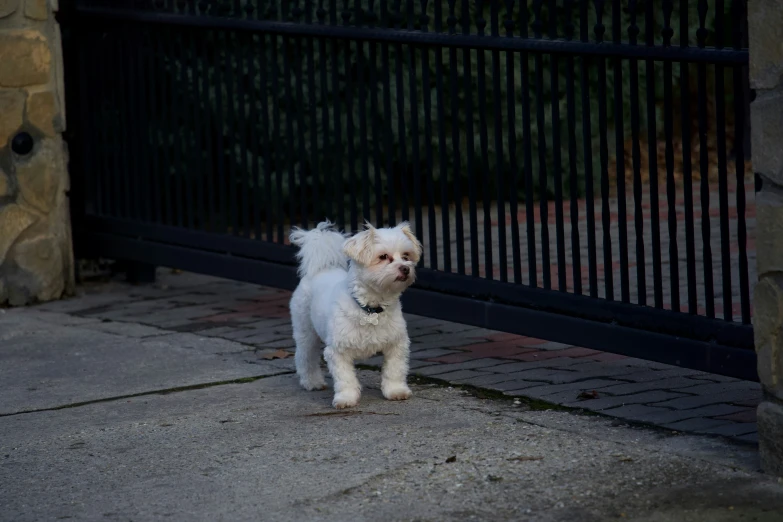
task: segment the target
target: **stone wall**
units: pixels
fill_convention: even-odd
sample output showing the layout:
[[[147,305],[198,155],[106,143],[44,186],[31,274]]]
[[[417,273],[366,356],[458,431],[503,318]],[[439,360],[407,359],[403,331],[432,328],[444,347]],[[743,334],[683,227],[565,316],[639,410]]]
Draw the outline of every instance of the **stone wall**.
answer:
[[[754,171],[762,178],[762,187],[756,198],[757,210],[757,261],[759,278],[754,295],[754,331],[760,378],[766,395],[758,411],[758,423],[762,466],[766,471],[783,476],[783,0],[749,0],[750,77],[751,87],[757,95],[751,105],[751,127]]]
[[[59,28],[54,18],[57,0],[0,0],[0,304],[20,305],[59,298],[63,295],[72,292],[74,283],[68,200],[67,152],[61,136],[65,123],[62,61]]]

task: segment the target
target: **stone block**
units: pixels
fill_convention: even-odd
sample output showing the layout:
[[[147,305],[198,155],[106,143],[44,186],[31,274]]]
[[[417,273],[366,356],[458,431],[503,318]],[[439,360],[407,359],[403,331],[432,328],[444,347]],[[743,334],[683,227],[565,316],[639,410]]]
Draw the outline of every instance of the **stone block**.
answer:
[[[31,19],[42,21],[47,19],[48,15],[47,8],[47,4],[48,0],[25,0],[25,11],[24,9],[25,16]]]
[[[783,150],[780,146],[783,141],[783,86],[774,91],[760,93],[751,105],[751,129],[753,148],[753,165],[754,171],[768,178],[778,185],[783,185]]]
[[[40,212],[49,213],[53,210],[57,201],[57,196],[61,186],[61,180],[64,176],[63,157],[56,152],[50,144],[45,144],[29,158],[16,164],[16,175],[21,195],[25,202]]]
[[[757,229],[756,235],[757,253],[757,264],[759,277],[772,272],[783,272],[783,196],[770,190],[763,190],[756,195]]]
[[[9,16],[15,12],[18,8],[19,0],[0,0],[0,18],[4,18]]]
[[[10,181],[6,173],[0,167],[0,198],[2,198],[11,195]]]
[[[780,17],[783,10],[783,0],[755,0],[748,3],[748,23],[749,29],[750,75],[751,87],[758,89],[770,89],[780,84],[783,73],[783,26],[780,22]]]
[[[57,129],[55,123],[59,118],[56,96],[52,91],[42,91],[29,93],[26,104],[26,121],[38,129],[45,135],[51,137],[57,133]]]
[[[49,81],[50,71],[52,64],[52,56],[46,39],[39,31],[26,30],[0,31],[0,87],[21,87],[44,84]]]
[[[4,148],[8,143],[10,139],[18,130],[22,126],[24,113],[24,95],[22,91],[14,89],[0,89],[0,149]]]
[[[774,402],[765,401],[759,405],[757,413],[757,419],[759,443],[759,450],[762,468],[766,472],[783,477],[783,406]]]
[[[24,273],[21,278],[29,295],[39,301],[47,301],[58,298],[62,295],[65,289],[64,265],[60,245],[57,238],[51,235],[44,235],[21,241],[13,247],[11,255],[17,267]],[[9,277],[9,283],[13,286],[14,276]],[[12,302],[13,306],[27,303]]]
[[[783,345],[783,276],[778,275],[764,277],[756,286],[753,299],[755,312],[753,319],[755,344],[758,361],[757,365],[760,381],[767,390],[779,397],[783,396]]]
[[[2,265],[10,248],[16,241],[19,236],[36,221],[36,216],[23,208],[15,204],[10,204],[0,208],[0,265]]]

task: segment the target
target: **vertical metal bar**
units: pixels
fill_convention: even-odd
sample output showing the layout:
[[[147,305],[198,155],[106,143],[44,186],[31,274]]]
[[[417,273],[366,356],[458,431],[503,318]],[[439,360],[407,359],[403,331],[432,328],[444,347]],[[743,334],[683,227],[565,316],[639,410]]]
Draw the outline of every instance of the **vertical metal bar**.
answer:
[[[732,286],[730,240],[729,205],[728,194],[728,179],[726,145],[726,121],[725,68],[721,65],[715,65],[715,100],[718,166],[721,252],[723,308],[723,316],[726,321],[733,321],[732,298]],[[720,49],[724,48],[724,0],[716,0],[715,7],[715,39],[716,47]]]
[[[321,102],[321,130],[318,134],[322,135],[321,147],[322,153],[317,156],[321,160],[316,164],[319,174],[323,174],[324,200],[324,213],[323,218],[334,220],[333,210],[334,196],[333,185],[331,181],[331,168],[327,156],[331,151],[329,138],[333,134],[330,132],[329,95],[327,68],[328,55],[327,53],[326,38],[318,38],[318,53],[320,65],[319,69]],[[324,0],[319,0],[319,4],[316,14],[320,26],[325,25],[327,12],[324,6]],[[314,184],[317,190],[320,185]]]
[[[291,63],[294,59],[290,37],[283,35],[282,40],[283,82],[284,99],[283,110],[285,117],[285,137],[286,143],[285,152],[286,156],[285,167],[287,173],[288,189],[288,224],[292,227],[297,222],[296,181],[295,175],[294,128],[295,113],[299,111],[300,107],[296,107],[293,99],[292,92],[295,88],[296,80],[292,71]],[[282,12],[283,20],[287,19],[287,10]]]
[[[588,70],[591,61],[584,55],[580,60],[580,83],[582,110],[582,127],[584,163],[585,169],[585,188],[587,236],[588,274],[589,293],[591,297],[598,298],[597,259],[597,249],[595,215],[595,202],[593,169],[591,108],[589,75]],[[588,14],[588,2],[580,2],[580,39],[584,42],[589,41]]]
[[[703,248],[703,268],[705,292],[705,303],[706,315],[711,318],[715,317],[714,307],[715,303],[713,281],[713,271],[710,224],[710,205],[709,166],[707,134],[707,77],[706,63],[700,62],[697,69],[698,79],[698,116],[700,155],[701,201],[701,224]],[[698,0],[698,10],[700,27],[697,31],[698,46],[703,49],[706,45],[706,39],[708,31],[705,26],[708,5],[706,0]]]
[[[465,257],[463,221],[462,176],[462,156],[460,131],[457,125],[452,125],[451,141],[454,159],[453,168],[454,199],[455,213],[455,243],[457,262],[457,274],[465,275]],[[454,118],[460,109],[458,99],[459,84],[457,75],[458,63],[457,48],[449,47],[449,93],[451,101],[451,113]],[[447,21],[450,36],[456,34],[456,25],[458,21],[455,11],[456,0],[448,0],[449,6],[449,15]],[[445,180],[446,174],[441,171],[441,175]]]
[[[181,109],[181,126],[177,133],[183,156],[182,164],[184,181],[183,192],[184,203],[183,208],[183,225],[189,228],[195,228],[195,209],[194,204],[196,191],[194,185],[199,182],[194,179],[198,169],[196,157],[189,149],[196,146],[190,139],[196,137],[196,127],[194,119],[195,115],[198,110],[198,99],[194,88],[195,83],[191,75],[193,71],[193,59],[188,50],[191,46],[186,42],[191,34],[189,30],[183,28],[179,35],[178,41],[180,66],[179,80],[180,88],[179,96],[181,100],[185,100],[189,103]],[[190,92],[191,96],[184,98],[182,91],[183,87]]]
[[[499,279],[503,282],[508,282],[508,264],[506,242],[505,181],[505,164],[503,150],[503,112],[501,108],[502,97],[501,92],[500,52],[494,49],[491,54],[492,72],[492,93],[494,117],[494,137],[495,157],[494,176],[487,176],[489,182],[494,179],[496,187],[497,227],[497,234]],[[499,2],[493,1],[490,3],[491,13],[491,28],[492,38],[500,38],[499,27]]]
[[[563,292],[567,291],[564,220],[563,203],[563,195],[562,164],[560,137],[560,101],[559,84],[560,68],[558,54],[552,54],[550,65],[550,91],[551,99],[553,172],[556,237],[557,272],[558,280],[558,289]],[[549,0],[549,38],[557,38],[557,17],[556,0]]]
[[[649,58],[646,63],[647,123],[649,174],[650,210],[653,279],[654,293],[654,304],[656,308],[663,308],[662,264],[661,243],[660,212],[658,175],[658,157],[656,119],[656,96],[655,91],[656,79],[655,62]],[[655,16],[653,2],[645,2],[645,44],[649,47],[655,46]]]
[[[385,121],[384,130],[384,152],[386,163],[386,175],[387,181],[388,203],[387,215],[389,224],[393,226],[396,222],[395,170],[394,167],[394,147],[392,139],[393,125],[392,127],[393,115],[391,105],[391,92],[390,59],[389,44],[385,43],[381,45],[382,57],[383,83],[383,113]],[[386,0],[381,0],[380,5],[384,27],[388,27],[389,16]],[[400,150],[402,155],[403,145],[402,136],[400,136]]]
[[[484,49],[477,49],[477,59],[478,103],[480,104],[478,112],[479,120],[479,131],[481,164],[483,211],[484,235],[483,239],[484,253],[485,277],[493,280],[493,254],[490,177],[487,124],[486,117],[486,111],[483,105],[487,99],[486,86],[486,72],[485,53]],[[485,36],[484,29],[487,21],[483,18],[483,4],[481,0],[476,1],[476,24],[479,36]]]
[[[421,50],[421,77],[423,104],[424,136],[425,155],[427,168],[426,173],[427,202],[428,214],[428,231],[430,252],[429,267],[438,270],[438,254],[437,219],[435,205],[435,198],[433,158],[432,107],[430,79],[430,71],[429,48],[424,46]],[[427,8],[428,0],[420,0],[421,12],[419,19],[420,29],[424,33],[428,32],[429,18],[427,14]],[[448,244],[443,244],[443,250],[448,249]]]
[[[127,60],[124,65],[128,68],[131,84],[131,89],[132,94],[127,100],[128,109],[133,116],[133,120],[128,137],[130,149],[130,165],[132,176],[132,217],[136,220],[144,220],[144,214],[141,210],[141,206],[148,207],[149,198],[140,196],[147,193],[146,180],[148,176],[147,167],[143,165],[143,158],[147,149],[141,144],[141,136],[144,126],[143,118],[144,112],[140,104],[143,93],[143,89],[140,84],[141,76],[138,66],[138,58],[139,48],[136,38],[137,34],[129,31],[123,40],[126,47]]]
[[[264,197],[266,242],[274,242],[274,232],[272,211],[273,207],[273,186],[272,182],[274,161],[270,134],[275,132],[270,123],[268,102],[270,97],[267,87],[267,79],[270,75],[269,65],[267,59],[267,51],[268,47],[266,34],[259,34],[259,73],[261,120],[262,144],[264,156],[263,165],[264,189]]]
[[[667,191],[669,250],[671,309],[676,312],[680,312],[679,279],[678,233],[676,199],[676,187],[674,173],[673,126],[673,79],[672,62],[667,60],[664,64],[664,114],[665,158],[667,177],[666,185]],[[674,33],[670,23],[674,3],[670,0],[663,0],[664,26],[662,33],[664,47],[671,47],[671,39]]]
[[[569,54],[566,59],[566,86],[569,168],[569,185],[571,240],[571,253],[573,288],[574,293],[582,295],[581,255],[579,223],[579,183],[577,169],[576,118],[576,107],[574,83],[574,56]],[[565,0],[564,8],[566,12],[565,28],[565,39],[572,42],[575,28],[573,22],[573,0]]]
[[[208,96],[202,91],[203,79],[204,54],[200,52],[198,41],[203,39],[200,34],[198,39],[192,31],[189,35],[187,47],[191,63],[192,76],[189,82],[191,86],[197,104],[193,111],[193,131],[194,143],[192,175],[196,176],[194,191],[191,195],[194,199],[192,208],[193,212],[192,227],[200,229],[204,229],[204,220],[206,216],[204,185],[208,171],[205,171],[206,161],[209,155],[205,144],[208,138],[205,132],[204,116],[209,107]],[[196,5],[192,4],[189,10],[191,15],[197,14]]]
[[[371,220],[370,191],[371,184],[369,174],[369,153],[366,104],[367,98],[365,83],[366,66],[364,53],[365,45],[364,41],[356,41],[357,61],[358,91],[358,104],[360,147],[360,152],[362,175],[362,211],[364,220]],[[362,9],[358,5],[357,10]]]
[[[223,74],[221,48],[225,52],[226,47],[221,36],[224,32],[216,29],[213,51],[213,63],[215,79],[212,83],[216,93],[216,108],[218,124],[218,131],[215,137],[217,141],[217,155],[215,159],[218,175],[216,179],[218,196],[216,213],[212,216],[213,227],[217,227],[218,232],[225,233],[227,205],[226,180],[226,153],[225,149],[226,131],[226,119],[227,111],[224,104],[223,94],[225,78]]]
[[[466,47],[463,50],[463,76],[465,95],[465,118],[466,126],[465,130],[467,161],[467,170],[469,194],[469,210],[471,273],[473,277],[479,277],[479,249],[478,226],[476,198],[477,194],[475,178],[474,161],[475,150],[474,145],[473,98],[472,80],[473,76],[470,48]],[[468,0],[462,0],[462,26],[463,34],[470,34],[470,8]]]
[[[619,57],[615,57],[613,61],[614,77],[614,106],[615,128],[615,154],[619,240],[619,246],[621,290],[621,298],[623,302],[630,302],[629,251],[627,232],[627,217],[625,179],[625,171],[624,132],[622,62]],[[621,44],[621,7],[619,2],[612,2],[612,24],[613,40],[616,45]]]
[[[530,91],[529,79],[530,75],[529,64],[529,52],[521,52],[520,57],[520,79],[522,98],[523,136],[524,171],[526,226],[526,235],[528,255],[528,284],[532,287],[538,287],[537,266],[534,196],[535,194],[533,177],[532,154]],[[528,39],[529,35],[528,25],[529,21],[527,3],[520,5],[521,17],[522,38]]]
[[[697,289],[695,255],[695,244],[692,171],[691,158],[692,151],[691,140],[691,127],[689,69],[687,61],[680,61],[680,85],[682,134],[683,172],[686,235],[686,258],[688,301],[688,310],[690,314],[697,314]],[[680,47],[688,47],[688,2],[682,2],[680,6]]]
[[[742,66],[734,66],[733,73],[735,128],[736,195],[737,223],[737,237],[739,264],[740,303],[742,324],[750,324],[751,320],[750,307],[750,291],[748,266],[747,245],[745,184],[745,153],[746,111],[749,100],[745,97],[747,77],[747,69]],[[734,1],[732,5],[733,39],[735,49],[741,49],[746,36],[743,32],[747,16],[746,9],[746,2]]]
[[[638,61],[632,58],[630,62],[631,118],[632,148],[633,182],[636,255],[637,303],[641,305],[647,305],[646,270],[646,263],[644,245],[643,201],[641,171],[640,129],[639,114],[640,109],[639,92]],[[637,4],[636,0],[630,0],[629,9],[631,17],[631,24],[628,29],[629,40],[631,45],[637,45],[637,39],[639,32],[639,28],[636,23],[637,11]],[[654,135],[647,140],[654,140]],[[656,175],[650,171],[650,176]]]
[[[409,92],[411,135],[412,148],[411,151],[411,159],[413,175],[413,182],[415,227],[416,237],[423,238],[423,227],[421,187],[419,121],[418,86],[416,59],[416,47],[408,45],[409,71]],[[413,12],[413,1],[408,0],[408,9],[406,14],[409,26],[412,26]],[[424,262],[424,255],[422,255],[420,263]]]
[[[403,75],[402,68],[405,57],[402,44],[398,42],[395,46],[396,62],[395,73],[396,95],[397,123],[397,137],[399,149],[399,163],[401,187],[400,194],[400,198],[401,216],[403,221],[407,221],[409,212],[407,192],[408,163],[407,158],[406,143],[409,139],[406,137],[404,100],[405,100]],[[394,18],[396,30],[400,28],[400,22],[402,19],[402,10],[401,0],[396,0]],[[393,222],[396,222],[396,216],[393,216]]]
[[[451,255],[450,213],[448,193],[448,165],[445,110],[443,73],[443,48],[435,47],[435,59],[436,97],[439,161],[440,193],[443,254],[443,271],[452,272]],[[442,1],[436,1],[434,6],[435,22],[435,32],[443,33],[442,20]],[[456,147],[451,150],[454,155],[455,163],[459,162],[458,151]],[[434,169],[429,175],[434,176]],[[454,182],[460,181],[455,177]]]
[[[611,231],[611,215],[609,197],[608,159],[608,131],[606,97],[606,59],[602,57],[598,59],[599,68],[598,83],[599,132],[600,144],[601,191],[604,259],[605,299],[614,300],[612,244]],[[602,22],[604,0],[595,0],[597,20],[594,30],[597,42],[602,43],[604,39],[605,27]]]
[[[550,241],[548,219],[548,199],[547,194],[548,188],[546,135],[543,131],[546,125],[544,108],[545,98],[543,83],[543,65],[541,53],[536,51],[535,55],[536,83],[535,89],[536,95],[538,136],[539,180],[539,208],[541,228],[541,247],[543,288],[551,289]],[[535,19],[533,25],[535,38],[542,39],[542,25],[541,14],[542,0],[534,0],[533,4]]]
[[[117,206],[115,212],[115,216],[128,219],[132,217],[131,209],[132,193],[131,180],[132,174],[130,162],[131,153],[128,149],[129,143],[127,136],[127,130],[130,125],[128,118],[128,112],[123,103],[119,102],[113,105],[117,110],[117,128],[113,134],[116,141],[115,150],[115,164],[120,180],[119,185],[123,194],[117,194]],[[123,37],[123,28],[116,28],[113,33],[114,38],[113,47],[118,72],[116,80],[119,85],[117,89],[117,100],[128,100],[129,95],[128,88],[129,78],[126,70],[127,64],[122,55],[124,38]]]
[[[316,90],[315,37],[309,37],[307,43],[308,97],[308,104],[310,149],[309,159],[310,163],[311,188],[313,217],[315,223],[322,221],[324,217],[320,204],[321,188],[318,138],[319,134],[323,134],[325,140],[326,129],[318,129],[317,120],[318,112],[315,94]],[[313,0],[305,0],[306,10],[305,23],[313,25]],[[324,55],[319,55],[323,61]],[[321,83],[322,93],[324,87]]]
[[[380,153],[382,152],[380,140],[380,132],[378,128],[380,121],[378,97],[378,81],[377,74],[378,62],[378,47],[375,42],[368,42],[369,50],[369,78],[371,133],[373,153],[373,165],[375,192],[375,221],[380,227],[384,220],[384,194]],[[369,7],[368,14],[370,27],[375,28],[376,18],[374,0],[369,0]]]
[[[347,169],[350,188],[350,224],[352,232],[358,230],[358,205],[355,146],[356,142],[354,115],[354,88],[352,60],[352,40],[345,40],[344,76],[345,80],[345,103],[347,154]],[[349,5],[349,0],[345,0],[342,16],[344,25],[350,25],[351,13]],[[355,42],[357,55],[359,51],[359,42]]]
[[[506,110],[508,114],[508,140],[510,179],[509,195],[511,226],[513,280],[515,284],[521,284],[522,280],[521,271],[521,261],[518,204],[518,167],[516,155],[517,140],[516,135],[516,121],[515,107],[516,103],[515,72],[515,64],[516,54],[507,50],[506,54]],[[509,39],[514,37],[514,23],[513,18],[514,0],[506,0],[506,15],[504,23],[506,30],[506,35]],[[526,3],[522,8],[526,10]]]
[[[343,191],[343,180],[344,166],[342,149],[345,145],[342,140],[342,117],[340,81],[339,62],[336,58],[340,55],[340,42],[332,38],[331,53],[333,58],[331,63],[332,79],[331,83],[334,127],[334,155],[335,161],[329,174],[335,178],[331,180],[335,187],[333,194],[336,202],[337,224],[340,229],[345,229],[345,195]],[[330,0],[329,5],[329,25],[337,25],[337,9],[336,0]]]
[[[283,184],[283,174],[284,170],[282,157],[280,157],[281,151],[280,137],[281,131],[280,97],[281,89],[278,77],[278,61],[279,49],[277,36],[271,33],[270,37],[271,73],[271,86],[270,91],[273,98],[272,125],[270,129],[273,143],[272,150],[272,164],[274,168],[274,175],[276,197],[274,202],[275,206],[274,222],[276,226],[278,243],[284,243],[284,216],[283,203],[284,199]]]
[[[256,55],[259,45],[256,39],[257,35],[251,34],[248,39],[248,83],[251,87],[251,94],[248,101],[249,105],[250,137],[252,160],[251,171],[247,174],[250,178],[250,195],[248,225],[248,233],[254,240],[262,240],[261,221],[261,211],[262,197],[269,197],[262,193],[261,187],[262,165],[262,154],[264,154],[264,147],[258,133],[261,117],[259,113],[259,104],[265,114],[267,110],[264,106],[265,98],[258,99],[253,93],[257,77],[259,84],[265,84],[264,72],[256,69]],[[262,132],[266,133],[266,129],[262,128]]]
[[[236,75],[233,31],[225,30],[224,61],[226,68],[226,87],[227,125],[229,150],[224,159],[228,165],[227,171],[228,175],[228,207],[222,210],[227,213],[226,220],[226,228],[225,232],[235,236],[238,232],[237,209],[237,161],[234,144],[236,143],[239,124],[236,90]]]
[[[250,140],[249,127],[255,126],[255,121],[248,122],[248,104],[253,105],[252,96],[246,96],[246,77],[245,69],[248,59],[247,52],[252,35],[238,33],[235,40],[238,45],[237,62],[238,73],[237,86],[238,129],[235,135],[239,143],[238,151],[240,155],[239,162],[239,179],[237,180],[240,203],[240,209],[238,215],[238,230],[234,233],[240,233],[248,239],[251,235],[251,226],[248,217],[250,204],[249,200],[250,190],[249,178],[251,174],[248,153],[255,150],[255,143]],[[246,6],[252,9],[252,5],[246,3]],[[242,16],[240,9],[237,15]]]

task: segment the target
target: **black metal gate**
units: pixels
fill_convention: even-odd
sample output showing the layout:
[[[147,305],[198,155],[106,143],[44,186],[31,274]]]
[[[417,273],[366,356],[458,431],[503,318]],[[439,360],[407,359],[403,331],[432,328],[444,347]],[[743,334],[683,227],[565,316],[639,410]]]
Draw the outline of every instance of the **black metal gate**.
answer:
[[[309,226],[326,217],[353,231],[366,219],[377,224],[411,220],[426,249],[418,284],[404,297],[406,311],[755,380],[750,298],[754,250],[747,229],[754,216],[752,181],[748,177],[746,1],[594,1],[318,0],[72,0],[61,2],[65,52],[74,229],[78,253],[179,268],[286,288],[296,286],[292,249],[285,238],[291,225]]]

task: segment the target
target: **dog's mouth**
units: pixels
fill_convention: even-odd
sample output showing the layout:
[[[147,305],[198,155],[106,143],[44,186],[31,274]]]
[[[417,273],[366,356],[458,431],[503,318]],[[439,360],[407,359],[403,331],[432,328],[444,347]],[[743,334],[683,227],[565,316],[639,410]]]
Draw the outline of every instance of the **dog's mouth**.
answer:
[[[410,276],[408,275],[404,275],[400,274],[395,280],[395,281],[402,282],[408,281],[410,278]]]

